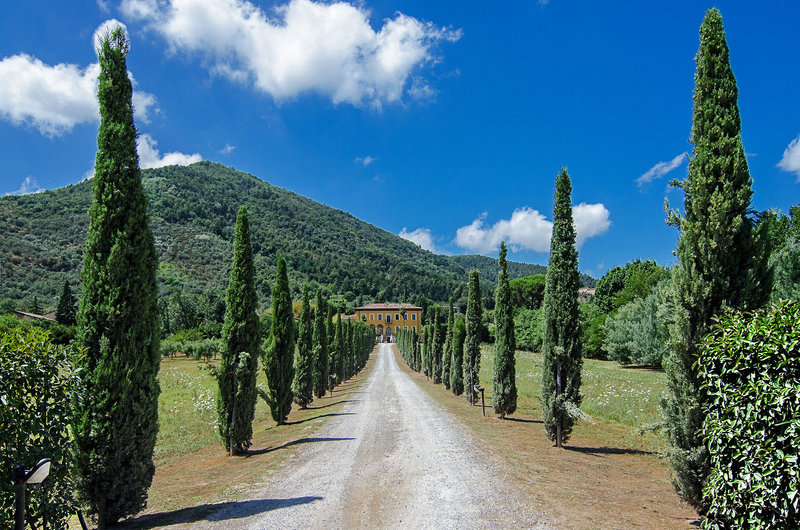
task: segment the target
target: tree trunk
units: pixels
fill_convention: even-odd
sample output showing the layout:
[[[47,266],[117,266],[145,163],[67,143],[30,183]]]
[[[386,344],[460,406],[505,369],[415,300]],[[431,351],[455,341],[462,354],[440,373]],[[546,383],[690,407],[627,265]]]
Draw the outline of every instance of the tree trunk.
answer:
[[[562,425],[563,417],[562,411],[559,411],[556,421],[556,446],[560,448],[562,447]],[[557,362],[556,370],[557,370],[556,400],[558,403],[560,397],[562,393],[562,379],[561,362],[560,358]]]

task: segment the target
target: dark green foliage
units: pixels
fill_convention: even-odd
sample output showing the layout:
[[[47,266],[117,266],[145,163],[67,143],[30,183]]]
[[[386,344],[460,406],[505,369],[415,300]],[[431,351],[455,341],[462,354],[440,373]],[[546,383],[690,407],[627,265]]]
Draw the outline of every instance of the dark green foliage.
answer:
[[[462,318],[454,321],[453,342],[453,360],[451,366],[450,383],[451,381],[451,390],[456,396],[461,395],[464,391],[463,368],[464,346],[466,331],[465,322]]]
[[[770,289],[754,279],[752,271],[758,269],[751,220],[747,217],[752,193],[750,176],[741,137],[737,87],[729,62],[728,49],[719,10],[709,9],[700,28],[700,46],[696,57],[697,69],[695,77],[694,108],[691,140],[694,145],[687,178],[678,184],[685,191],[684,216],[670,211],[670,222],[681,228],[676,252],[679,262],[673,273],[675,319],[670,328],[669,352],[664,362],[668,383],[669,394],[663,403],[668,438],[672,448],[670,453],[675,489],[686,501],[703,512],[702,489],[709,470],[708,452],[700,435],[708,395],[700,388],[695,364],[701,351],[701,342],[713,317],[724,306],[742,309],[750,307]]]
[[[442,382],[446,389],[450,389],[451,368],[453,353],[453,333],[454,319],[453,298],[450,296],[448,314],[448,319],[442,359]]]
[[[67,326],[73,326],[77,323],[76,318],[76,302],[71,292],[68,281],[65,281],[61,295],[59,298],[55,313],[55,319],[57,323]]]
[[[122,29],[118,27],[103,40],[98,51],[100,66],[98,97],[101,118],[97,138],[98,147],[92,184],[93,196],[82,271],[83,293],[80,303],[78,343],[86,350],[77,362],[86,394],[75,397],[73,435],[75,440],[76,484],[79,498],[97,518],[97,525],[102,528],[143,509],[154,472],[153,453],[158,427],[158,398],[160,391],[157,378],[160,363],[158,317],[156,299],[156,254],[147,216],[147,206],[139,171],[131,100],[132,90],[126,67],[128,43]]]
[[[313,329],[308,287],[304,287],[298,337],[294,387],[293,390],[295,402],[303,409],[313,401]]]
[[[469,275],[468,297],[466,319],[466,335],[463,356],[463,385],[468,401],[474,404],[475,397],[474,386],[479,384],[480,361],[481,357],[480,346],[480,337],[482,314],[479,274],[477,270],[472,270]]]
[[[327,344],[327,327],[325,322],[326,306],[322,296],[321,290],[317,290],[317,304],[315,315],[313,337],[313,350],[312,375],[314,395],[319,398],[324,397],[328,384],[329,364]]]
[[[800,528],[800,477],[798,473],[798,449],[800,442],[800,305],[781,305],[775,312],[754,314],[726,313],[712,329],[701,351],[698,364],[701,385],[707,396],[702,436],[710,452],[710,473],[703,489],[704,505],[708,507],[703,528]]]
[[[546,280],[546,274],[538,274],[516,279],[510,281],[509,285],[511,292],[512,306],[517,309],[522,308],[532,310],[536,310],[540,309],[543,299]]]
[[[583,348],[583,354],[585,358],[600,359],[607,359],[608,355],[604,346],[604,342],[606,338],[604,325],[609,315],[605,313],[596,305],[590,301],[579,305],[579,312],[581,327],[581,341]]]
[[[434,316],[433,323],[431,326],[431,377],[434,383],[437,384],[441,383],[442,366],[443,346],[442,334],[440,333],[439,312],[437,311]]]
[[[291,387],[294,375],[294,364],[295,334],[291,295],[290,296],[287,266],[283,257],[279,255],[277,265],[277,277],[275,285],[272,291],[273,307],[273,322],[271,339],[264,358],[264,368],[269,386],[267,403],[270,409],[272,418],[280,425],[285,423],[291,410],[293,395]]]
[[[517,348],[528,351],[541,351],[543,338],[542,317],[542,310],[519,309],[514,316],[515,343]]]
[[[331,376],[335,376],[338,356],[337,356],[335,332],[336,330],[336,324],[334,318],[334,309],[328,304],[328,313],[326,321],[328,346],[327,348],[328,354],[328,365],[329,371],[327,375],[328,385],[332,390],[334,382]]]
[[[80,393],[79,380],[70,361],[73,353],[70,349],[50,344],[47,332],[36,327],[15,329],[0,335],[0,380],[2,384],[2,405],[0,409],[0,469],[3,473],[0,482],[0,528],[12,528],[14,524],[15,504],[15,487],[10,475],[12,467],[19,464],[29,468],[44,457],[52,459],[49,477],[41,484],[28,488],[26,519],[31,527],[63,529],[68,528],[68,520],[77,508],[73,503],[72,462],[70,452],[71,440],[69,430],[72,394]]]
[[[617,266],[611,269],[598,280],[595,293],[591,301],[605,313],[610,313],[635,299],[647,296],[654,286],[669,276],[669,271],[653,261],[647,260],[643,262],[637,259],[622,266]]]
[[[558,447],[568,440],[574,423],[578,416],[582,397],[580,393],[582,358],[577,294],[579,287],[578,262],[571,204],[571,182],[566,170],[562,168],[555,185],[554,223],[543,306],[544,330],[543,340],[542,397],[543,420],[548,439],[556,442]]]
[[[517,393],[515,378],[515,352],[516,348],[514,324],[514,312],[511,300],[511,291],[508,278],[506,259],[507,250],[504,240],[500,249],[499,260],[501,269],[495,294],[495,323],[496,335],[494,347],[493,382],[493,397],[494,409],[503,419],[507,415],[514,413],[516,409]]]
[[[343,364],[343,359],[345,347],[345,339],[344,335],[345,331],[342,324],[341,318],[341,314],[337,314],[334,339],[334,349],[332,359],[332,372],[336,377],[336,384],[341,384],[344,380],[344,376],[342,368]]]
[[[226,299],[226,310],[223,327],[221,360],[218,368],[217,425],[223,446],[234,453],[245,453],[252,443],[252,426],[257,398],[256,379],[260,349],[259,322],[256,314],[257,298],[255,287],[253,258],[251,248],[247,207],[242,206],[238,212],[234,246],[234,256]],[[240,354],[243,352],[248,354],[242,365]],[[189,356],[193,353],[183,351]]]

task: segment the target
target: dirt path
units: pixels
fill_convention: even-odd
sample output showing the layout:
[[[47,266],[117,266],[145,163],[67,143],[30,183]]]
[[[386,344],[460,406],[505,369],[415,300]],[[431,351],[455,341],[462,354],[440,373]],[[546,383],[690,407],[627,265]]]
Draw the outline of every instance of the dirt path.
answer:
[[[478,452],[466,435],[397,365],[390,345],[381,345],[375,367],[361,390],[345,396],[351,403],[313,438],[301,440],[302,448],[282,469],[270,474],[247,501],[237,502],[209,515],[202,526],[218,528],[373,528],[379,527],[448,528],[507,527],[519,528],[547,527],[543,516],[506,480],[496,461]]]

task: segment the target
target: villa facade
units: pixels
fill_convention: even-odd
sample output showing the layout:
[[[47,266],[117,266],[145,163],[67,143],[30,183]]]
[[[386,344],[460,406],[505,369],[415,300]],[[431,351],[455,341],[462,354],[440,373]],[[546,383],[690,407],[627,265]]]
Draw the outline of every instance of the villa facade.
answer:
[[[355,308],[355,318],[369,324],[380,341],[390,341],[401,330],[421,332],[422,308],[411,304],[385,303],[375,303]]]

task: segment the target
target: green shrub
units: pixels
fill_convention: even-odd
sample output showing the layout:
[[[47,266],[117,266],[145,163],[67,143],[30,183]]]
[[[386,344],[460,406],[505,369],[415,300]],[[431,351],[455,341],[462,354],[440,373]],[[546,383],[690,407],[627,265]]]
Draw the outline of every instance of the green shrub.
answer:
[[[70,360],[71,349],[51,344],[47,331],[34,327],[18,329],[0,334],[0,379],[2,386],[0,413],[0,528],[12,528],[15,510],[15,488],[8,472],[17,464],[30,467],[46,456],[51,459],[50,474],[42,484],[27,487],[27,522],[37,527],[66,528],[69,515],[75,512],[72,494],[69,424],[71,415],[71,394],[79,387]]]
[[[541,351],[543,337],[542,320],[542,310],[519,309],[514,318],[514,324],[516,345],[518,349],[530,351]]]
[[[697,364],[699,377],[710,398],[702,433],[711,456],[711,472],[703,490],[704,503],[709,506],[703,528],[800,528],[800,478],[798,474],[798,449],[800,445],[800,304],[787,304],[768,314],[726,313],[711,330]]]

